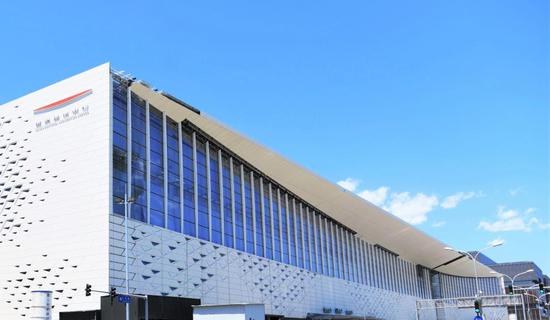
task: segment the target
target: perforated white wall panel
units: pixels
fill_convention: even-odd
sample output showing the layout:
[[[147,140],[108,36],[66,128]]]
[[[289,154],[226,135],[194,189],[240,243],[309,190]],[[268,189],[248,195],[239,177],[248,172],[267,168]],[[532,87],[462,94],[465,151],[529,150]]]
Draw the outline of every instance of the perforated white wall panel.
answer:
[[[262,303],[266,305],[266,313],[305,318],[307,312],[322,313],[324,307],[352,310],[355,315],[373,316],[378,318],[406,320],[415,318],[415,297],[400,294],[317,274],[292,266],[265,259],[239,251],[157,227],[129,220],[129,239],[130,289],[132,293],[200,298],[202,304],[251,303]],[[110,236],[111,240],[110,253],[110,282],[120,292],[124,292],[124,233],[123,219],[117,216],[111,216]]]
[[[110,84],[109,65],[106,64],[0,106],[0,319],[5,320],[30,318],[30,291],[35,290],[53,290],[54,320],[60,311],[99,308],[99,297],[87,298],[83,295],[85,283],[91,283],[96,288],[108,289],[108,237],[110,141]]]

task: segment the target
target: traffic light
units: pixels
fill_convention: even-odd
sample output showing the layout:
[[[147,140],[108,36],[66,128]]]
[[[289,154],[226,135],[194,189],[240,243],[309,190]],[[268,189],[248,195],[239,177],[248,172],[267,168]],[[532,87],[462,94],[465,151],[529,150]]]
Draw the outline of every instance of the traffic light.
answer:
[[[511,295],[515,294],[514,293],[513,287],[514,286],[510,285],[508,287],[508,293]]]
[[[542,294],[540,295],[545,294],[544,284],[543,281],[539,281],[539,293]]]
[[[481,301],[479,300],[475,300],[474,303],[474,310],[477,315],[480,315],[481,313]]]
[[[90,284],[86,284],[85,291],[85,296],[90,296],[91,294],[91,290],[92,286]]]
[[[116,288],[115,287],[111,287],[110,292],[111,304],[112,304],[117,294],[116,292]]]

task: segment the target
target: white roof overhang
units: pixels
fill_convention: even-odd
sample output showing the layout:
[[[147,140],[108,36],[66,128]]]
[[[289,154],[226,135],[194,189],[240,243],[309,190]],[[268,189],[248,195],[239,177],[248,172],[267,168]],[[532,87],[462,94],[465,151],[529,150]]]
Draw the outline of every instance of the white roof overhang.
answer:
[[[286,159],[265,147],[240,134],[209,117],[192,110],[137,81],[131,86],[133,91],[176,121],[188,120],[223,145],[296,195],[327,215],[356,232],[357,236],[372,244],[378,244],[407,260],[430,269],[462,256],[456,252],[445,250],[446,245],[391,214],[301,166]],[[459,276],[474,276],[473,262],[469,259],[463,258],[438,268],[439,272]],[[479,263],[477,267],[478,275],[484,277],[495,277],[491,269]]]

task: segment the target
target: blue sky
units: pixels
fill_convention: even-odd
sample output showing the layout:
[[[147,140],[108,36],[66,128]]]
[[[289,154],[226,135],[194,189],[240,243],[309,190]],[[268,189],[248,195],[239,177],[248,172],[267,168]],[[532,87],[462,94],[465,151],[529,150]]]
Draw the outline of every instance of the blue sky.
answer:
[[[0,99],[2,103],[109,60],[115,68],[125,70],[182,99],[245,134],[332,181],[340,183],[448,243],[465,250],[475,250],[498,237],[507,243],[486,253],[496,261],[534,260],[546,273],[550,272],[549,144],[550,98],[550,8],[547,0],[511,1],[278,1],[274,2],[242,1],[100,1],[83,5],[71,1],[1,2]]]

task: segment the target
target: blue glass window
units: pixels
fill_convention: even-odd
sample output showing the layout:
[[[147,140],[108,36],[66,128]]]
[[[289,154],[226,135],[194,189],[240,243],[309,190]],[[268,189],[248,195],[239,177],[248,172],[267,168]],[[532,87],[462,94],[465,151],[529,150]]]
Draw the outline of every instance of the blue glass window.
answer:
[[[340,229],[340,233],[341,249],[342,257],[343,271],[344,269],[343,279],[348,280],[349,280],[349,264],[347,258],[347,252],[345,236],[345,231],[342,229]]]
[[[336,247],[336,239],[334,235],[334,224],[329,219],[328,224],[328,231],[329,243],[330,257],[331,261],[328,261],[331,263],[332,267],[332,271],[331,273],[333,277],[339,277],[338,272],[339,274],[339,269],[337,256]]]
[[[211,214],[211,225],[212,229],[211,231],[212,237],[211,241],[220,244],[222,243],[222,229],[221,212],[220,189],[221,183],[220,185],[219,163],[218,158],[219,150],[211,144],[209,146],[210,168],[210,192]]]
[[[316,259],[317,267],[317,272],[322,273],[324,273],[324,266],[323,252],[322,239],[321,235],[322,233],[322,229],[319,222],[320,217],[317,213],[313,212],[313,217],[316,230],[316,235],[317,255]]]
[[[168,169],[167,167],[168,175],[168,206],[167,211],[168,229],[179,232],[181,232],[181,202],[180,173],[179,150],[179,141],[178,124],[168,117],[166,122],[167,144],[167,157]]]
[[[352,260],[353,268],[353,279],[355,282],[359,282],[359,266],[357,262],[357,247],[355,244],[355,238],[351,233],[350,236],[350,243]],[[397,273],[393,273],[392,276],[396,274]]]
[[[289,259],[288,244],[289,246],[288,238],[288,234],[287,211],[286,194],[280,191],[280,205],[281,223],[280,221],[281,229],[281,234],[282,256],[282,262],[289,264]]]
[[[242,195],[241,172],[241,168],[240,164],[233,160],[233,176],[234,190],[233,188],[234,196],[235,220],[235,233],[236,249],[244,251],[244,229],[243,206]]]
[[[342,236],[343,235],[342,231],[339,227],[337,230],[338,238],[338,245],[340,257],[339,257],[341,264],[342,268],[341,273],[342,273],[341,278],[345,280],[347,277],[346,278],[347,265],[345,260],[344,247],[344,240]]]
[[[366,284],[367,284],[367,280],[365,270],[365,264],[363,247],[363,243],[361,239],[357,239],[356,243],[358,252],[358,259],[360,274],[360,279],[361,283]],[[404,279],[405,287],[404,285],[403,290],[407,290],[407,284],[406,279]],[[401,272],[399,276],[406,277],[405,270],[404,269],[402,274]]]
[[[332,223],[329,219],[328,224],[328,229],[329,237],[331,242],[331,246],[329,250],[331,250],[332,268],[332,276],[338,278],[338,270],[337,272],[338,266],[336,242],[336,239],[333,233],[334,232]]]
[[[194,189],[194,164],[193,142],[192,133],[184,128],[182,130],[182,161],[183,167],[184,189],[184,233],[192,236],[196,236],[195,202]]]
[[[323,266],[324,274],[330,276],[331,274],[332,269],[330,264],[331,254],[329,248],[329,240],[326,225],[326,219],[324,218],[320,218],[320,225],[322,232],[323,254]]]
[[[250,170],[248,168],[244,168],[244,177],[243,175],[244,183],[244,190],[245,206],[246,228],[246,251],[253,254],[255,250],[254,245],[254,224],[253,220],[252,199],[251,174]]]
[[[228,156],[224,153],[222,153],[222,164],[223,202],[224,224],[224,245],[232,248],[234,247],[233,232],[232,203],[231,184],[231,171],[230,162]]]
[[[125,208],[124,205],[119,203],[124,198],[126,193],[128,176],[127,169],[127,111],[127,90],[126,86],[116,81],[113,81],[113,168],[113,213],[124,216],[125,212]]]
[[[361,283],[363,282],[363,272],[362,263],[361,258],[362,260],[361,254],[359,240],[358,238],[354,237],[354,247],[356,258],[356,259],[357,281]],[[399,278],[403,276],[403,274],[401,270],[397,270],[400,266],[400,261],[396,259],[396,265],[394,265],[395,269],[394,277]],[[403,287],[398,287],[395,289],[399,291],[400,290],[405,288]]]
[[[264,257],[263,238],[263,221],[261,199],[260,179],[254,174],[254,205],[255,209],[256,241],[256,249],[255,254]]]
[[[308,270],[312,270],[311,263],[311,253],[310,248],[311,250],[310,242],[311,244],[310,238],[310,234],[309,221],[307,207],[302,207],[302,205],[300,205],[300,209],[302,216],[302,221],[304,237],[304,246],[305,264],[305,268]]]
[[[295,211],[293,206],[294,202],[294,201],[290,196],[288,199],[288,210],[289,232],[289,236],[290,244],[289,242],[290,250],[290,262],[291,264],[296,266],[297,264],[296,257],[297,259],[296,250],[296,243],[295,220]]]
[[[306,212],[308,212],[309,236],[310,241],[311,259],[311,269],[314,273],[318,271],[317,264],[317,256],[315,242],[315,236],[316,236],[314,228],[314,222],[315,224],[313,217],[314,213],[308,208],[307,207]]]
[[[163,134],[163,113],[150,105],[149,108],[150,144],[150,181],[151,189],[149,190],[150,194],[150,222],[151,224],[164,227],[165,223],[164,214],[165,210],[164,205],[164,164],[163,147],[164,143]]]
[[[300,211],[299,203],[295,202],[296,211],[295,214],[296,219],[297,251],[297,263],[298,267],[303,268],[304,268],[303,255],[303,250],[302,225],[303,225],[301,216]]]
[[[335,248],[335,252],[336,256],[335,260],[338,267],[338,270],[337,277],[342,279],[344,271],[342,263],[342,257],[341,259],[342,254],[341,247],[341,240],[339,232],[339,227],[335,225],[334,224],[333,229]]]
[[[208,200],[208,185],[207,174],[206,151],[206,144],[198,135],[196,139],[197,173],[197,181],[198,203],[198,238],[205,240],[209,240],[209,223]]]
[[[281,250],[280,227],[280,222],[279,199],[279,193],[277,188],[272,186],[271,196],[272,204],[272,208],[273,230],[273,236],[274,244],[273,242],[274,254],[274,260],[281,261]]]
[[[132,178],[131,183],[132,185],[131,194],[135,201],[131,206],[131,217],[142,222],[147,222],[147,216],[146,211],[147,205],[147,178],[146,174],[147,170],[146,151],[146,105],[145,101],[132,92],[131,97],[131,111],[132,119],[131,123],[132,131],[131,135],[132,145]]]
[[[265,239],[265,257],[271,259],[272,259],[273,255],[272,228],[271,230],[271,211],[270,188],[270,183],[263,181],[263,207],[264,217]]]
[[[351,266],[349,258],[349,253],[347,237],[347,232],[344,230],[342,230],[342,238],[343,256],[343,260],[346,266],[345,271],[346,269],[345,278],[347,280],[351,280],[350,276],[350,272]]]
[[[347,232],[346,231],[347,235],[348,245],[349,251],[350,271],[350,277],[351,281],[356,281],[356,269],[354,251],[353,243],[352,242],[353,238],[351,233]]]
[[[362,256],[362,243],[357,241],[352,234],[269,182],[263,180],[260,175],[206,140],[203,136],[195,136],[191,128],[183,127],[181,133],[181,145],[179,141],[178,123],[167,117],[164,123],[162,112],[152,106],[149,107],[149,141],[146,135],[146,102],[132,93],[131,110],[131,151],[132,155],[131,190],[136,202],[132,205],[131,218],[147,222],[147,204],[149,204],[150,223],[233,248],[330,276],[363,283],[367,282],[366,256]],[[126,88],[113,80],[113,193],[114,201],[124,197],[124,190],[128,176],[127,167],[128,137]],[[124,205],[113,205],[114,214],[124,214]]]

